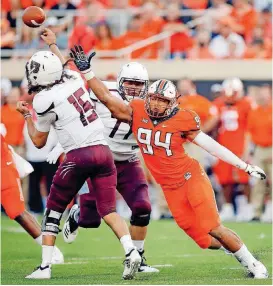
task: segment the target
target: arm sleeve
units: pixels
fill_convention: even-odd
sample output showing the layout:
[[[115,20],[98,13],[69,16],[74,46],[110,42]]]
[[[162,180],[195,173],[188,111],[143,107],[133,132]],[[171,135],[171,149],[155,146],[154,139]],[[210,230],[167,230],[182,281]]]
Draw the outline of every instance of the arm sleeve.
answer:
[[[53,112],[49,112],[43,115],[37,115],[37,120],[36,127],[38,131],[43,132],[49,132],[50,130],[51,125],[56,121],[56,114]]]
[[[223,146],[221,145],[209,136],[202,132],[199,132],[198,134],[193,141],[196,144],[214,156],[240,169],[245,170],[247,166],[247,163],[246,163],[234,154],[229,150]]]

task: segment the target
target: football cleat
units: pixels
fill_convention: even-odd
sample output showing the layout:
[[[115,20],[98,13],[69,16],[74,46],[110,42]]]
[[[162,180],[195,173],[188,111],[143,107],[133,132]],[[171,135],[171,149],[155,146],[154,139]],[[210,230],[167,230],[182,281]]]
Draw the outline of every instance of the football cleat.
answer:
[[[136,248],[132,248],[129,253],[126,254],[126,258],[123,262],[124,266],[123,276],[122,276],[124,280],[129,280],[133,279],[141,263],[141,257],[138,252]]]
[[[51,263],[54,264],[63,264],[64,262],[64,257],[61,251],[59,250],[57,246],[54,246],[53,255],[52,254],[52,259]]]
[[[41,266],[37,267],[31,274],[25,277],[27,279],[50,279],[51,277],[51,269],[49,265],[44,267]]]
[[[144,250],[142,251],[138,251],[141,257],[141,263],[138,269],[138,272],[141,273],[158,273],[159,271],[159,270],[155,268],[148,265],[147,265],[145,256],[144,255]]]
[[[73,243],[76,238],[78,234],[78,224],[75,220],[74,218],[74,214],[79,208],[80,207],[76,204],[74,205],[73,205],[66,220],[64,224],[62,234],[63,232],[63,238],[66,243]]]
[[[252,274],[255,279],[265,279],[269,277],[266,267],[259,261],[256,261],[256,262],[251,265],[250,265],[247,267],[249,272]]]

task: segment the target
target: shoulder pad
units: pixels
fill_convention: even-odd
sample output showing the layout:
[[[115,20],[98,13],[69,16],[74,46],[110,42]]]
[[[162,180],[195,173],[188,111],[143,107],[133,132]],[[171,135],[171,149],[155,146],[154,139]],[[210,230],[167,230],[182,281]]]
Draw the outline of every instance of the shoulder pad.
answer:
[[[50,95],[50,92],[46,91],[42,91],[40,92],[34,96],[33,105],[33,107],[35,111],[38,115],[42,115],[48,112],[54,108],[55,106],[53,101]]]

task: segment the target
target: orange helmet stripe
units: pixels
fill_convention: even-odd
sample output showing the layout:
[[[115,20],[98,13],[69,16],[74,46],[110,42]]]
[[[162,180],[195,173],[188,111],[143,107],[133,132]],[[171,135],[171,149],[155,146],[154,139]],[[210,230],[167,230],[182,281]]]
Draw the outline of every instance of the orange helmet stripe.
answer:
[[[160,93],[159,94],[163,92],[164,88],[168,81],[164,79],[160,81],[157,88],[156,93]]]

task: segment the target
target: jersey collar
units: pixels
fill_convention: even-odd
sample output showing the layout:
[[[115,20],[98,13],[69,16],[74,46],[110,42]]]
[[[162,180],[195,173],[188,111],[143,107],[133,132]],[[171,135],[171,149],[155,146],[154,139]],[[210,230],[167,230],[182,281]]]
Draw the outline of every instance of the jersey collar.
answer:
[[[171,113],[167,116],[166,117],[157,119],[149,116],[150,119],[154,126],[156,126],[161,123],[171,118],[177,114],[179,110],[178,106],[177,108],[176,106]]]

